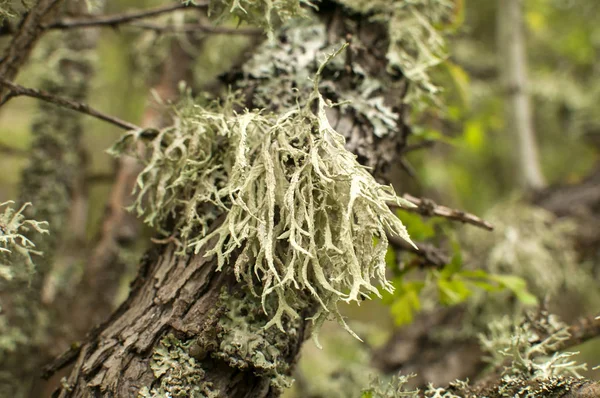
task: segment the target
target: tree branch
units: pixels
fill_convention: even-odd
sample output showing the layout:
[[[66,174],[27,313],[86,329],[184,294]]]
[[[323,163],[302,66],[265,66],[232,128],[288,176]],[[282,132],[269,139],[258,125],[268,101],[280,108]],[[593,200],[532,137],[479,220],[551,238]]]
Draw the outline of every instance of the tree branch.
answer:
[[[119,25],[126,24],[137,20],[149,18],[180,10],[206,8],[208,4],[207,0],[201,4],[190,5],[186,5],[182,3],[145,10],[88,18],[68,19],[58,20],[42,26],[43,29],[64,29],[77,28],[100,27],[115,27]]]
[[[106,114],[92,108],[86,104],[77,102],[69,99],[54,95],[42,90],[27,88],[14,83],[0,76],[0,86],[6,87],[9,91],[8,95],[4,100],[0,102],[0,106],[7,102],[10,98],[18,96],[25,96],[39,99],[54,104],[58,106],[76,111],[110,123],[125,130],[141,130],[141,127],[131,123]]]
[[[133,23],[128,26],[153,31],[160,33],[170,32],[177,33],[191,33],[200,32],[214,34],[237,35],[260,35],[264,32],[262,29],[250,28],[232,28],[215,26],[211,26],[199,24],[187,24],[180,26],[164,25],[140,22],[138,23]]]
[[[493,225],[486,221],[472,214],[460,210],[456,210],[448,207],[436,204],[435,202],[429,199],[415,197],[409,194],[404,194],[402,197],[418,207],[413,208],[399,207],[397,205],[392,203],[388,204],[391,208],[417,213],[421,215],[429,217],[434,216],[441,217],[460,222],[473,225],[491,231],[494,229]]]
[[[32,6],[31,10],[24,19],[17,31],[14,35],[10,44],[4,53],[0,65],[0,76],[5,79],[12,80],[17,74],[19,69],[27,60],[32,49],[44,30],[41,26],[42,22],[52,10],[64,0],[39,0],[36,4]],[[6,91],[0,87],[0,105],[5,102]]]
[[[9,156],[22,157],[26,157],[28,153],[28,151],[18,148],[13,147],[2,143],[0,143],[0,154],[6,155]]]
[[[450,262],[450,257],[440,249],[431,244],[422,242],[415,242],[416,248],[403,239],[396,236],[388,236],[389,243],[395,248],[413,253],[421,259],[421,262],[417,261],[417,263],[410,265],[411,268],[415,266],[432,266],[438,268],[442,268]]]

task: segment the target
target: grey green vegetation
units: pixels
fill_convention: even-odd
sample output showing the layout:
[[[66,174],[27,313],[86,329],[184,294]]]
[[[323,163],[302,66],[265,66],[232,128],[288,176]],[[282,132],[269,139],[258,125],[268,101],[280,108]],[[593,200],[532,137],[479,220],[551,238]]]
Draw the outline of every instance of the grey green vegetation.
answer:
[[[236,277],[246,283],[254,293],[258,279],[258,293],[264,302],[269,295],[274,294],[279,303],[266,328],[276,324],[283,331],[282,316],[297,318],[301,292],[307,291],[322,305],[313,320],[318,326],[331,314],[345,325],[337,308],[338,302],[358,301],[372,294],[379,295],[378,286],[386,290],[392,289],[385,275],[388,232],[411,242],[405,227],[389,208],[388,203],[411,207],[410,203],[398,197],[390,186],[381,186],[344,146],[344,138],[330,126],[325,114],[326,102],[318,91],[319,76],[327,61],[317,71],[311,96],[300,106],[280,115],[257,111],[234,112],[234,106],[240,103],[240,93],[233,93],[222,103],[206,108],[188,101],[183,109],[178,110],[176,124],[160,132],[147,144],[148,156],[138,179],[138,192],[135,209],[151,225],[160,227],[173,218],[181,238],[181,251],[206,249],[206,256],[216,254],[220,270],[226,265],[233,267]],[[132,141],[146,142],[147,130],[127,134],[111,149],[114,154],[124,153]],[[209,224],[224,213],[224,219],[214,231],[209,231]],[[242,250],[233,264],[228,263],[235,250]]]
[[[306,308],[314,305],[313,327],[315,342],[325,320],[334,319],[359,340],[340,312],[339,305],[384,295],[398,323],[409,323],[422,305],[420,295],[432,286],[442,304],[453,305],[470,300],[481,319],[458,333],[478,335],[491,372],[496,372],[503,382],[493,390],[479,390],[465,381],[455,381],[446,388],[431,386],[421,391],[410,386],[411,375],[396,375],[390,379],[379,374],[362,393],[363,398],[419,397],[450,398],[469,396],[559,396],[573,386],[582,386],[581,373],[586,367],[573,359],[574,353],[555,351],[570,338],[567,325],[547,314],[540,318],[525,317],[519,305],[518,316],[485,323],[498,313],[483,294],[474,295],[475,288],[491,292],[506,289],[524,304],[536,304],[538,296],[584,285],[591,275],[579,262],[571,236],[577,228],[572,222],[558,220],[547,211],[512,201],[503,202],[487,214],[496,227],[496,234],[463,235],[454,245],[454,258],[443,268],[425,272],[410,280],[402,269],[390,280],[391,266],[398,268],[388,249],[388,235],[398,236],[408,243],[433,237],[436,226],[390,211],[390,203],[402,208],[414,206],[398,196],[392,187],[380,184],[345,146],[345,138],[330,125],[326,113],[329,108],[351,109],[365,118],[377,137],[387,136],[395,130],[398,116],[373,94],[382,88],[382,83],[368,77],[357,65],[352,72],[364,79],[334,105],[322,95],[320,83],[324,71],[341,71],[343,43],[326,44],[325,28],[311,20],[311,10],[319,4],[303,0],[211,0],[209,10],[214,20],[243,22],[264,28],[270,38],[242,68],[244,74],[265,81],[254,94],[253,103],[258,109],[245,109],[244,82],[217,101],[194,98],[183,85],[181,99],[172,109],[173,124],[160,130],[146,129],[125,133],[109,151],[113,156],[136,155],[145,167],[137,179],[136,200],[131,209],[167,238],[177,242],[180,255],[203,253],[217,258],[219,272],[230,268],[242,287],[234,294],[221,292],[217,335],[197,339],[168,334],[155,346],[150,363],[155,382],[138,393],[142,397],[219,397],[219,392],[207,378],[206,360],[217,359],[237,369],[250,369],[258,376],[269,378],[274,391],[282,391],[292,385],[291,364],[286,352],[290,336],[297,336]],[[387,55],[389,73],[402,76],[411,83],[407,103],[416,110],[441,103],[441,91],[433,70],[446,61],[446,44],[441,33],[454,29],[455,2],[447,0],[340,0],[344,7],[385,25],[389,36]],[[65,153],[59,168],[46,152],[36,151],[24,178],[37,195],[41,217],[49,219],[55,231],[41,246],[50,248],[47,262],[51,262],[69,205],[70,187],[52,183],[57,180],[71,181],[80,161],[74,149],[81,127],[73,117],[65,135],[63,119],[74,114],[42,105],[43,114],[35,126],[35,148],[52,146]],[[16,209],[8,202],[0,204],[0,285],[29,279],[37,271],[31,256],[37,254],[38,234],[48,234],[46,222],[29,220],[24,213],[28,204]],[[82,76],[51,76],[42,83],[53,89],[69,88],[72,98],[84,99],[90,59],[84,54],[50,46],[55,61],[81,60]],[[365,352],[356,349],[359,365],[348,366],[338,381],[342,388],[355,388],[368,368]],[[27,341],[0,316],[0,357]],[[23,12],[25,3],[0,0],[0,22]],[[462,252],[486,264],[487,271],[463,268]],[[307,48],[327,53],[321,63],[300,55]],[[276,31],[285,33],[294,39],[284,44],[274,41]],[[527,291],[526,280],[533,288],[534,296]],[[458,86],[461,74],[453,71]],[[331,364],[331,374],[341,365]]]
[[[0,209],[4,211],[0,215],[0,278],[9,281],[15,278],[25,279],[31,276],[35,271],[35,266],[31,255],[41,255],[42,253],[35,250],[35,244],[31,239],[30,232],[37,232],[41,234],[48,234],[47,222],[31,220],[27,219],[23,213],[26,207],[32,205],[27,203],[18,209],[13,208],[14,202],[10,202],[0,203]]]

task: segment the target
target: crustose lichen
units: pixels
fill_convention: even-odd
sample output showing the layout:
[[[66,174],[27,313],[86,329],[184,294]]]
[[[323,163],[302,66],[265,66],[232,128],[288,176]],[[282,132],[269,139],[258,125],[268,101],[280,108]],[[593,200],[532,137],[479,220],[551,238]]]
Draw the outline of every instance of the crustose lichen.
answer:
[[[313,320],[319,325],[330,313],[343,322],[337,308],[338,301],[357,301],[372,294],[379,295],[378,286],[390,291],[392,287],[385,277],[385,255],[387,248],[387,234],[397,235],[410,242],[406,228],[388,207],[389,202],[413,206],[397,196],[391,186],[381,186],[344,146],[344,138],[329,125],[325,112],[328,105],[318,90],[319,77],[325,62],[317,73],[312,94],[305,102],[279,115],[255,110],[235,111],[236,101],[231,95],[222,104],[205,107],[188,102],[177,111],[174,125],[161,131],[149,142],[144,140],[144,131],[126,134],[113,148],[113,152],[123,153],[131,140],[146,142],[145,168],[139,176],[136,209],[150,225],[164,227],[170,219],[182,242],[183,249],[217,256],[219,270],[227,264],[234,267],[236,277],[247,284],[264,302],[269,295],[275,295],[279,304],[266,327],[276,325],[282,330],[282,316],[297,317],[301,299],[308,293],[321,305]],[[222,213],[225,219],[214,231],[208,232],[212,222]]]

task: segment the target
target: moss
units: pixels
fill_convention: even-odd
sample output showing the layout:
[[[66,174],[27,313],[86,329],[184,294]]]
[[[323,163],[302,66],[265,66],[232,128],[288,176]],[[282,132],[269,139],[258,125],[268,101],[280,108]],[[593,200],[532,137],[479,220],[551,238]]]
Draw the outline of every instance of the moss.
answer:
[[[145,387],[139,392],[138,397],[180,397],[203,398],[216,398],[220,396],[218,390],[214,390],[211,383],[205,380],[206,374],[197,360],[191,356],[189,352],[194,340],[181,341],[172,334],[168,334],[161,340],[159,345],[154,350],[150,366],[156,379],[150,387]]]

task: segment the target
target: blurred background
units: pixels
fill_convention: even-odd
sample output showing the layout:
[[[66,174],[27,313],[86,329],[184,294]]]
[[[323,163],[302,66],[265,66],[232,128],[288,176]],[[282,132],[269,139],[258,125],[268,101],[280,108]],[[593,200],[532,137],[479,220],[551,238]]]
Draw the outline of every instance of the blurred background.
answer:
[[[442,89],[438,105],[412,109],[413,142],[425,148],[408,153],[408,164],[397,167],[403,185],[396,187],[400,193],[406,192],[481,216],[496,226],[493,232],[436,219],[426,219],[407,213],[398,213],[415,240],[430,242],[445,249],[465,269],[484,269],[491,274],[515,275],[528,283],[527,289],[513,286],[509,293],[473,289],[462,296],[457,288],[444,295],[438,272],[420,268],[413,277],[398,269],[414,260],[410,254],[389,252],[389,264],[397,291],[393,295],[343,308],[351,326],[365,342],[356,341],[334,322],[325,326],[321,338],[324,349],[319,351],[311,341],[305,345],[294,385],[287,397],[345,397],[371,381],[371,374],[417,373],[414,384],[444,384],[458,377],[476,377],[481,365],[477,337],[491,320],[532,303],[527,297],[513,298],[514,294],[532,294],[568,323],[581,316],[596,315],[600,306],[600,223],[600,166],[600,2],[587,0],[528,0],[521,2],[525,28],[522,37],[526,59],[523,90],[531,105],[530,124],[541,180],[532,188],[523,170],[518,131],[511,108],[517,88],[506,83],[511,42],[505,37],[517,28],[503,16],[503,0],[456,0],[456,17],[452,26],[446,28],[448,60],[434,69],[433,78]],[[150,90],[160,92],[174,40],[192,60],[189,86],[199,89],[209,87],[241,57],[255,39],[247,35],[207,35],[199,45],[177,36],[126,27],[101,29],[90,105],[121,118],[141,125],[157,107]],[[91,246],[99,231],[118,163],[104,151],[122,134],[111,125],[85,118],[85,244]],[[31,115],[37,112],[37,101],[18,97],[0,111],[0,203],[18,197],[21,171],[27,161],[30,142]],[[49,65],[41,49],[19,76],[18,83],[36,88]],[[158,6],[165,2],[145,0],[108,0],[104,12],[109,13]],[[145,248],[144,243],[131,248],[128,266],[115,305],[126,297],[129,280],[135,275],[136,261]],[[593,366],[600,364],[600,342],[593,340],[580,347],[579,360]],[[82,272],[83,260],[64,252],[56,261],[64,263],[63,272]],[[182,15],[172,14],[162,22],[176,24],[184,20]],[[141,231],[147,245],[152,231]],[[597,379],[600,373],[591,371],[585,375]]]

